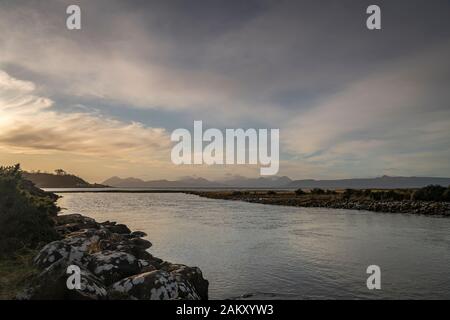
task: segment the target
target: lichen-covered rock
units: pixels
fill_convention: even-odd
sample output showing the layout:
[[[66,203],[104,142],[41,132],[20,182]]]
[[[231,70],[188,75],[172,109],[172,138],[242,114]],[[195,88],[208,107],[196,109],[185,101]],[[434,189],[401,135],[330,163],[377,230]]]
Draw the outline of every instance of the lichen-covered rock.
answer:
[[[67,268],[70,264],[67,259],[62,259],[45,269],[34,279],[33,279],[29,286],[17,296],[17,299],[24,300],[60,300],[64,299],[71,300],[99,300],[107,298],[107,291],[103,283],[89,271],[83,268],[80,268],[80,289],[68,289],[67,284],[67,280],[70,274],[67,274]]]
[[[43,247],[35,258],[34,263],[43,270],[32,282],[30,286],[17,298],[26,299],[97,299],[114,298],[125,299],[208,299],[208,281],[203,278],[200,269],[177,264],[171,264],[151,255],[147,250],[152,244],[147,240],[141,238],[147,235],[141,231],[130,232],[127,226],[110,222],[98,223],[93,219],[76,214],[55,217],[56,228],[64,239],[52,242]],[[81,268],[81,290],[68,290],[66,283],[67,277],[66,270],[69,265],[75,265]],[[110,286],[109,293],[104,289]]]
[[[88,269],[92,271],[97,276],[107,285],[115,282],[121,279],[140,272],[140,265],[138,259],[134,256],[125,252],[117,251],[103,251],[91,255],[91,259],[88,265]]]
[[[122,224],[117,224],[113,225],[105,225],[106,228],[110,231],[114,233],[120,234],[124,235],[132,233],[131,232],[131,231],[126,225]]]
[[[145,250],[151,247],[151,243],[148,241],[143,239],[137,238],[128,239],[123,237],[119,239],[117,237],[117,233],[115,239],[110,238],[108,239],[103,239],[98,242],[99,250],[108,251],[118,251],[125,252],[129,254],[133,255],[139,259],[146,259],[152,256]]]
[[[38,267],[42,268],[46,268],[57,262],[62,259],[66,260],[73,264],[80,266],[87,266],[90,260],[90,257],[86,250],[86,246],[73,246],[69,241],[63,240],[55,241],[50,243],[45,246],[41,250],[35,258],[34,262]]]
[[[140,231],[133,231],[135,232],[131,232],[130,237],[136,238],[140,238],[145,237],[148,235],[144,232]]]
[[[147,300],[172,300],[176,299],[193,300],[201,300],[200,296],[196,291],[193,285],[188,281],[183,279],[163,270],[162,269],[128,277],[113,284],[110,289],[110,294],[114,295],[116,293],[128,296],[130,299]]]
[[[145,250],[151,247],[152,245],[152,243],[150,241],[139,238],[133,238],[128,240],[128,243],[134,246],[143,250]]]
[[[88,223],[93,225],[97,225],[98,223],[92,218],[87,217],[80,214],[68,214],[64,215],[59,215],[55,217],[54,216],[55,224],[58,225],[62,225],[75,223],[82,224]]]
[[[168,262],[164,262],[160,267],[161,269],[171,273],[173,275],[178,279],[183,279],[188,281],[195,287],[197,292],[202,299],[207,300],[208,298],[208,292],[209,282],[205,279],[203,277],[201,270],[197,267],[190,267],[185,265],[179,264],[173,264]]]
[[[55,228],[58,233],[63,236],[71,232],[78,231],[84,229],[98,229],[100,225],[93,219],[88,217],[83,216],[79,214],[70,214],[68,215],[63,215],[57,216],[53,218],[55,223]]]

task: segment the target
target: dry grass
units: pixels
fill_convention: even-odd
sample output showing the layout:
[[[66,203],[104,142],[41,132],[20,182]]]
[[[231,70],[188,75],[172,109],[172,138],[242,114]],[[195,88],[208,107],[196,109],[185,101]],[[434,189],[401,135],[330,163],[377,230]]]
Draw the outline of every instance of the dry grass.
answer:
[[[19,292],[27,285],[27,281],[33,276],[37,275],[39,271],[33,264],[32,261],[37,252],[34,250],[21,250],[15,254],[15,256],[11,258],[0,258],[0,300],[7,300],[14,299],[18,292]]]

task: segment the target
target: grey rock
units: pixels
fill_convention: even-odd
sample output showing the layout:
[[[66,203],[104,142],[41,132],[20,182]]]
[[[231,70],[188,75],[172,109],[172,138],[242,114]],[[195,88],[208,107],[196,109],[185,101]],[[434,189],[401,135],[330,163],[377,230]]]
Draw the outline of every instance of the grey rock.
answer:
[[[121,280],[113,284],[110,289],[110,294],[118,293],[127,295],[130,299],[147,300],[172,300],[176,299],[193,300],[198,300],[201,298],[193,286],[187,281],[170,273],[163,270],[158,270],[132,276]]]
[[[196,291],[199,295],[201,299],[206,300],[208,299],[208,292],[209,282],[203,278],[201,270],[197,267],[190,267],[185,265],[179,264],[173,264],[166,262],[161,265],[161,269],[169,272],[179,280],[183,279],[189,281],[196,289]]]
[[[140,272],[140,267],[138,259],[134,256],[128,253],[119,251],[103,251],[91,255],[91,259],[88,265],[88,269],[92,271],[94,275],[98,276],[106,285],[113,283],[121,279]]]
[[[114,225],[109,225],[105,226],[108,230],[114,233],[122,234],[123,235],[130,234],[131,232],[131,231],[126,225],[122,224],[118,224]]]
[[[67,268],[71,263],[66,259],[62,259],[46,268],[35,278],[31,282],[28,287],[17,296],[17,299],[24,300],[101,300],[107,298],[107,292],[106,288],[100,280],[87,270],[83,268],[80,268],[81,284],[80,289],[75,289],[69,290],[67,286],[67,280],[70,274],[67,274]]]
[[[148,235],[144,232],[140,231],[133,231],[135,232],[131,232],[130,236],[134,238],[140,238],[145,237]]]

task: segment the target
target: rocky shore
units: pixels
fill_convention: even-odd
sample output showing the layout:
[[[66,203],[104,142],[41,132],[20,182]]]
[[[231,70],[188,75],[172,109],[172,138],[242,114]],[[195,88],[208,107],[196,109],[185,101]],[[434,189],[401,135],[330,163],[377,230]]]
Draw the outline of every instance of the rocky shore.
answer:
[[[208,299],[208,281],[204,279],[200,269],[179,264],[173,264],[152,256],[147,250],[152,244],[143,238],[147,234],[137,231],[133,232],[125,225],[107,221],[99,224],[94,219],[77,214],[54,216],[55,227],[62,239],[47,244],[42,248],[34,259],[34,263],[40,271],[39,275],[30,279],[29,285],[16,298],[21,299],[71,299],[94,300],[119,299],[146,300],[161,300],[172,299],[195,300]],[[69,290],[66,283],[69,276],[66,269],[71,265],[79,266],[81,273],[81,288]]]
[[[401,201],[384,201],[364,199],[344,199],[338,196],[313,196],[308,194],[299,196],[292,192],[282,192],[270,194],[270,192],[219,192],[213,191],[211,192],[190,192],[193,194],[203,197],[216,199],[233,200],[272,205],[294,206],[301,207],[318,207],[338,209],[365,210],[378,212],[395,213],[403,213],[414,214],[450,216],[450,202],[424,201],[403,200]]]

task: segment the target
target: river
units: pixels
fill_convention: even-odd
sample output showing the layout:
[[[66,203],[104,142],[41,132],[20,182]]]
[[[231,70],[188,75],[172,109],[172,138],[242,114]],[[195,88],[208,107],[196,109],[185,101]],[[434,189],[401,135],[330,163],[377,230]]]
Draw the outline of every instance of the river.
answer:
[[[450,218],[332,209],[273,206],[234,201],[208,199],[181,193],[62,193],[58,205],[65,208],[64,213],[80,213],[94,218],[99,221],[111,220],[126,224],[132,229],[146,232],[153,246],[149,251],[154,255],[168,261],[199,267],[210,282],[210,299],[227,299],[243,296],[260,299],[404,299],[450,299]],[[368,265],[378,265],[381,269],[381,290],[368,290],[366,284]]]

